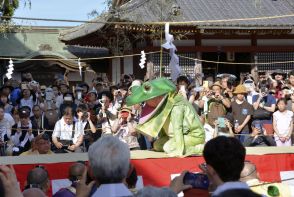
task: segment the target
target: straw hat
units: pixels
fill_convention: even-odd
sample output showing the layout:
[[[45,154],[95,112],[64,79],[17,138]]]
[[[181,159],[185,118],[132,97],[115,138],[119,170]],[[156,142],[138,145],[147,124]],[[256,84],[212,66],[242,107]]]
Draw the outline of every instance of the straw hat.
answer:
[[[236,90],[232,93],[235,94],[247,94],[246,87],[243,85],[239,85],[234,89]]]
[[[222,90],[222,86],[218,80],[217,82],[216,82],[210,86],[210,90],[211,89],[215,86],[217,86],[221,88]]]

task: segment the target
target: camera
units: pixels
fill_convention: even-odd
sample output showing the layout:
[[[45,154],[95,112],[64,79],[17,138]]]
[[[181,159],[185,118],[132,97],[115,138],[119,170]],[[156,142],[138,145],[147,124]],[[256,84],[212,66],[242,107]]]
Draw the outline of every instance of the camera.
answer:
[[[208,190],[209,185],[210,185],[208,177],[206,174],[199,173],[195,174],[190,172],[188,172],[184,175],[183,182],[186,185],[192,185],[193,188],[199,189]]]
[[[88,112],[86,111],[82,113],[84,114],[81,116],[85,119],[89,118],[88,117]]]
[[[267,87],[262,87],[261,86],[260,91],[262,94],[267,94],[268,92],[268,91]]]
[[[200,92],[204,90],[204,88],[202,87],[195,87],[194,90],[196,92]]]

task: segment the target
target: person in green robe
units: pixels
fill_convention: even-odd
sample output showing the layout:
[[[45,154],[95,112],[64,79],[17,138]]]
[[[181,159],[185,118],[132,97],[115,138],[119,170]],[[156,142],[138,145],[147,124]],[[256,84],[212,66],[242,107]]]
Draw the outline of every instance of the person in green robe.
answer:
[[[175,85],[169,80],[165,78],[159,78],[154,80],[145,82],[142,85],[132,89],[132,93],[126,99],[127,105],[130,106],[145,102],[139,123],[136,128],[138,132],[156,139],[153,146],[155,151],[163,151],[172,156],[185,156],[195,154],[202,154],[205,141],[205,132],[198,115],[191,104],[183,97],[179,94],[177,94]]]

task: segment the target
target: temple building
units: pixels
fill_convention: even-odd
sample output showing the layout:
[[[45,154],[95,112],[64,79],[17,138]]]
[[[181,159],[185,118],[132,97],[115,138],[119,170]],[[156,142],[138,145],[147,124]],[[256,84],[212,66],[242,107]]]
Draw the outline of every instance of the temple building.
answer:
[[[180,65],[184,73],[192,75],[195,62],[192,58],[198,58],[209,62],[202,62],[203,72],[207,74],[214,74],[225,72],[229,72],[237,75],[241,72],[250,72],[256,70],[272,70],[278,68],[285,70],[294,69],[294,63],[256,65],[256,63],[289,61],[294,59],[293,49],[294,45],[294,2],[289,0],[175,0],[130,0],[126,1],[114,1],[110,10],[90,22],[61,32],[59,39],[68,46],[73,45],[88,47],[104,47],[109,49],[110,55],[137,54],[142,50],[146,52],[160,51],[160,46],[164,39],[164,24],[157,24],[164,21],[177,22],[187,21],[183,23],[171,24],[170,31],[174,36],[178,54],[192,59],[180,57]],[[109,59],[104,68],[113,81],[120,81],[120,73],[133,74],[139,78],[143,78],[146,70],[139,67],[140,56]],[[154,63],[154,72],[158,71],[161,59],[166,72],[170,72],[169,67],[169,54],[165,53],[161,56],[159,52],[147,56],[147,60]],[[240,63],[253,63],[251,64],[236,64],[214,63],[209,61]],[[289,15],[282,17],[273,17],[273,16]]]
[[[21,80],[21,74],[23,73],[30,72],[35,80],[44,85],[51,85],[54,78],[57,77],[62,77],[66,70],[70,71],[68,77],[70,83],[75,84],[84,81],[90,83],[95,76],[95,69],[92,68],[92,60],[82,61],[81,64],[83,68],[82,76],[80,76],[77,58],[107,56],[109,50],[95,47],[67,46],[58,39],[59,33],[67,27],[34,27],[24,27],[21,29],[17,29],[13,32],[0,34],[0,54],[1,74],[1,78],[5,77],[6,70],[9,64],[9,58],[18,59],[13,61],[14,67],[13,78]]]

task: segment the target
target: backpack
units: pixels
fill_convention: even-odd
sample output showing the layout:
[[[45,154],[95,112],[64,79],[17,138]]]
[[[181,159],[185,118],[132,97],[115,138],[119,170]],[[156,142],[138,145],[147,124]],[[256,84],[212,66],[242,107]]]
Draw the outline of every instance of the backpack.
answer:
[[[216,119],[217,120],[218,117],[222,117],[226,115],[227,112],[225,107],[222,103],[221,101],[211,100],[209,101],[208,102],[208,110],[206,118],[207,123],[214,127],[214,123]]]

